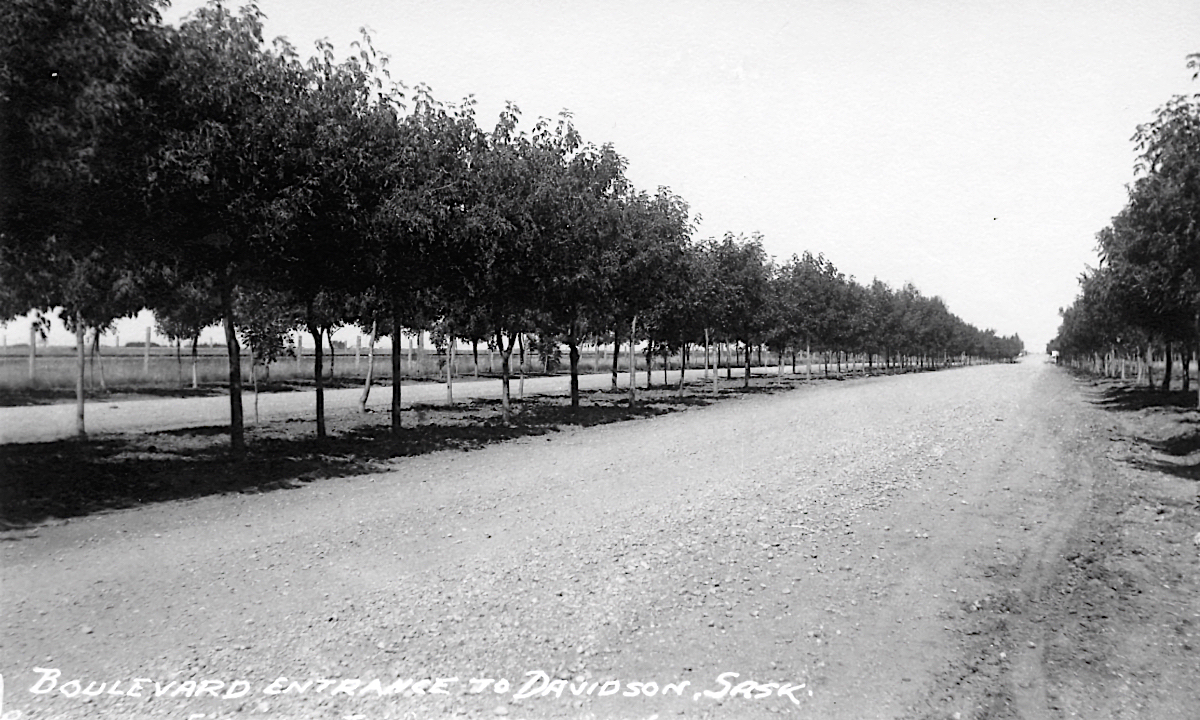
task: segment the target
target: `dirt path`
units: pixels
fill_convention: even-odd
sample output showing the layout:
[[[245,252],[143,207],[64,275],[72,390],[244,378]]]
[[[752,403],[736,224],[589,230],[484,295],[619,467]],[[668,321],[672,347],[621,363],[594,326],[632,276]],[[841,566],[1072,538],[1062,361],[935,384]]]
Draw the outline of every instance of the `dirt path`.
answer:
[[[137,399],[109,401],[88,401],[85,410],[85,426],[90,435],[228,425],[230,409],[228,395],[201,398]],[[76,407],[72,402],[47,405],[0,407],[0,444],[40,442],[73,437],[76,431]],[[311,417],[314,413],[314,391],[262,393],[259,398],[259,417],[264,421],[286,418]],[[454,381],[453,393],[455,401],[501,397],[501,382],[494,379],[459,378]],[[402,385],[402,400],[406,407],[415,404],[442,404],[447,402],[446,385],[440,382],[420,382]],[[569,376],[559,375],[550,377],[527,377],[524,382],[525,394],[566,394],[569,390]],[[325,401],[328,412],[357,407],[363,388],[326,389]],[[370,392],[368,408],[384,413],[391,405],[392,386],[376,386]],[[581,390],[609,388],[611,373],[580,375]],[[248,423],[254,416],[254,394],[248,391],[243,394],[243,409]],[[704,376],[704,370],[688,370],[689,383]],[[628,373],[618,373],[618,387],[628,387]],[[754,368],[755,375],[775,373],[775,368]],[[514,377],[510,392],[516,398],[519,380]],[[670,382],[678,383],[678,369],[669,373]],[[639,372],[639,387],[645,382],[645,372]],[[663,376],[658,371],[656,382]]]
[[[1095,511],[1094,495],[1113,473],[1104,455],[1112,418],[1083,400],[1071,378],[1053,367],[1029,362],[841,383],[733,401],[667,416],[523,439],[467,453],[444,452],[402,460],[391,473],[314,483],[293,491],[205,498],[95,516],[12,536],[0,548],[3,576],[0,664],[7,690],[4,709],[29,717],[355,718],[528,717],[542,718],[691,717],[947,718],[1066,717],[1064,697],[1086,696],[1098,681],[1059,664],[1069,607],[1051,596],[1064,582],[1063,564]]]

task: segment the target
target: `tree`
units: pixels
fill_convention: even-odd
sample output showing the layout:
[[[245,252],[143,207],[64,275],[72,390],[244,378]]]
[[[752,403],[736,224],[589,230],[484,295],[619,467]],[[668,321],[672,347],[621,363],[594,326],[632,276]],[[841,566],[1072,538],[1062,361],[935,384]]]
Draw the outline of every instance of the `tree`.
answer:
[[[108,325],[115,318],[139,309],[137,266],[146,246],[142,243],[149,217],[139,200],[144,157],[156,141],[143,93],[161,71],[167,34],[159,23],[158,2],[140,0],[118,3],[50,1],[8,3],[0,8],[0,139],[0,288],[0,312],[7,319],[34,309],[46,311],[62,306],[68,327],[75,331],[78,349],[77,434],[84,438],[84,330]]]
[[[1165,344],[1166,371],[1161,382],[1167,390],[1171,383],[1172,343],[1179,342],[1194,348],[1200,337],[1200,95],[1176,96],[1157,111],[1155,119],[1138,127],[1134,140],[1140,153],[1127,205],[1097,237],[1102,262],[1100,269],[1083,277],[1082,293],[1074,305],[1062,312],[1063,323],[1053,345],[1064,354],[1110,352],[1129,345],[1134,337],[1146,348],[1147,371],[1155,338]],[[1200,74],[1200,55],[1191,55],[1188,65]],[[1187,367],[1192,351],[1183,352],[1185,388],[1188,382]]]
[[[626,187],[624,172],[626,162],[609,144],[599,148],[583,146],[569,119],[565,113],[552,133],[546,124],[541,124],[533,142],[544,154],[540,242],[543,248],[539,256],[542,289],[537,322],[545,332],[562,338],[569,351],[571,407],[579,407],[579,370],[580,346],[586,337],[604,325],[611,288],[619,279],[620,267],[615,261],[619,255],[613,246],[620,238],[617,229],[618,196]]]
[[[175,261],[185,282],[212,278],[218,293],[229,360],[230,444],[235,455],[244,451],[241,363],[234,300],[236,288],[260,275],[264,258],[271,258],[271,235],[280,223],[275,208],[288,182],[279,164],[281,127],[294,107],[305,81],[291,48],[282,42],[269,50],[262,41],[262,15],[252,3],[235,15],[215,1],[189,15],[172,38],[169,69],[157,90],[156,123],[163,135],[163,144],[149,168],[149,202],[158,209],[165,228],[161,236],[172,239],[157,251]]]
[[[722,284],[720,295],[722,301],[717,327],[732,340],[742,343],[746,349],[744,386],[748,387],[751,367],[750,349],[770,328],[769,316],[765,313],[770,297],[769,286],[772,273],[771,264],[762,246],[762,238],[757,234],[749,238],[726,234],[723,240],[711,246],[715,271]]]
[[[666,187],[661,187],[653,194],[629,190],[609,206],[615,217],[606,265],[613,274],[607,301],[607,312],[602,314],[614,338],[614,346],[617,351],[623,336],[628,338],[630,357],[630,402],[636,402],[636,376],[633,349],[637,341],[655,327],[647,324],[651,315],[668,301],[676,286],[670,280],[683,256],[693,229],[686,201]],[[614,385],[616,374],[616,352],[614,352]],[[640,322],[642,333],[638,332]]]
[[[455,267],[461,278],[455,304],[467,306],[490,326],[501,358],[502,409],[504,422],[511,422],[510,382],[512,357],[519,335],[536,330],[540,299],[544,297],[544,232],[554,218],[553,163],[547,152],[518,130],[519,110],[510,103],[500,117],[496,127],[476,149],[471,166],[471,187],[462,234],[471,244],[459,253]]]
[[[1127,213],[1132,232],[1123,238],[1130,244],[1113,261],[1119,273],[1123,263],[1138,265],[1143,295],[1149,295],[1160,316],[1168,319],[1172,329],[1164,332],[1169,339],[1196,341],[1200,336],[1200,93],[1192,96],[1177,96],[1161,108],[1153,121],[1139,127],[1134,138],[1141,153],[1139,169],[1142,173],[1131,189]],[[1200,55],[1192,55],[1188,64],[1200,72]],[[1163,388],[1170,386],[1169,365]]]
[[[176,281],[177,276],[173,269],[167,269],[161,277],[164,281],[163,286],[152,293],[157,329],[159,333],[177,342],[188,340],[191,346],[191,383],[194,390],[198,385],[198,373],[197,369],[199,337],[203,330],[218,323],[222,318],[218,294],[211,276],[194,277],[187,281]]]
[[[267,220],[273,224],[257,274],[258,282],[292,297],[303,313],[303,324],[314,340],[314,372],[317,440],[326,438],[323,365],[324,341],[345,318],[347,299],[369,283],[371,242],[375,238],[369,220],[385,202],[385,187],[380,178],[385,163],[391,160],[386,142],[391,129],[382,125],[393,122],[399,92],[389,87],[385,93],[383,79],[374,77],[378,62],[366,36],[360,55],[335,63],[332,45],[318,42],[318,54],[302,69],[288,67],[289,75],[304,85],[283,98],[292,106],[275,117],[275,141],[280,148],[276,161],[286,182],[268,209]]]
[[[238,332],[240,341],[250,348],[252,360],[252,380],[254,388],[255,420],[258,420],[258,368],[262,367],[268,373],[270,365],[291,349],[290,333],[304,322],[304,317],[289,294],[265,288],[252,288],[241,286],[235,298],[235,311],[239,319]]]
[[[377,125],[378,156],[387,160],[379,172],[383,201],[370,220],[371,246],[368,288],[388,309],[388,321],[393,335],[391,425],[394,434],[401,431],[401,334],[405,328],[431,328],[439,316],[462,317],[471,312],[475,300],[486,293],[486,263],[477,255],[491,222],[477,176],[477,169],[484,161],[484,140],[474,122],[473,103],[469,99],[460,106],[446,106],[436,101],[426,88],[418,87],[413,111],[396,122],[394,111],[380,104],[372,115]]]

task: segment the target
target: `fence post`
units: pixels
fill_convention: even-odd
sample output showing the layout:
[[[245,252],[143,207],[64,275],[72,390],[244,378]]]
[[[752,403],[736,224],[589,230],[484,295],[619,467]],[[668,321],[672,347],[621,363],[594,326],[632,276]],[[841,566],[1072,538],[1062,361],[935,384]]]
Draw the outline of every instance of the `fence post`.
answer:
[[[360,334],[356,336],[355,357],[355,368],[356,372],[358,371],[360,366],[361,344],[362,336]]]

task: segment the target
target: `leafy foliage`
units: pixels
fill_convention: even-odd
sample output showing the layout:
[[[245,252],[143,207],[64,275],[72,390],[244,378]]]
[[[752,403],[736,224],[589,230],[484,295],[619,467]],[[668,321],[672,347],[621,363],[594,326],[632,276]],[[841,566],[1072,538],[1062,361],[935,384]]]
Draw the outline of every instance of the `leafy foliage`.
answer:
[[[822,256],[806,253],[777,266],[757,234],[696,241],[689,204],[668,188],[638,191],[625,176],[627,161],[611,146],[586,143],[566,113],[523,130],[517,106],[509,104],[490,133],[476,125],[473,100],[443,105],[422,85],[410,91],[392,79],[367,34],[344,60],[324,41],[306,61],[285,41],[263,42],[262,14],[254,3],[234,12],[214,0],[173,28],[160,26],[154,2],[90,3],[19,1],[0,8],[0,37],[13,48],[0,65],[5,181],[0,187],[4,242],[0,249],[0,310],[10,317],[34,309],[67,308],[75,323],[95,327],[143,308],[154,309],[163,333],[194,342],[203,327],[222,321],[228,349],[232,447],[242,449],[240,345],[249,344],[257,364],[280,357],[290,332],[302,327],[316,340],[317,433],[323,436],[322,341],[341,323],[393,335],[395,349],[405,329],[487,344],[500,352],[505,420],[509,419],[510,358],[519,338],[536,337],[546,359],[568,346],[576,406],[579,346],[597,336],[668,355],[713,338],[742,345],[748,374],[752,348],[881,354],[896,358],[954,353],[1016,354],[1020,343],[976,331],[909,285],[896,292],[882,283],[861,287]],[[1145,131],[1157,165],[1172,168],[1162,130]],[[400,430],[401,389],[394,387],[392,431]],[[1159,205],[1146,205],[1130,217],[1159,217]],[[392,352],[393,377],[400,377],[400,353]]]

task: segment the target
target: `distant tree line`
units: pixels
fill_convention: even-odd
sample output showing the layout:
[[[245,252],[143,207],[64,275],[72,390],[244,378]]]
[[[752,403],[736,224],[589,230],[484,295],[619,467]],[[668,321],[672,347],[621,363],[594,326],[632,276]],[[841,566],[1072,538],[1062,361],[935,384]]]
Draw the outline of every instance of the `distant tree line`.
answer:
[[[652,354],[684,354],[716,342],[741,344],[748,378],[752,348],[840,362],[848,353],[869,364],[930,366],[975,358],[1006,359],[1021,353],[1021,339],[978,330],[911,286],[859,285],[822,256],[804,255],[778,264],[766,255],[759,236],[696,240],[687,202],[664,187],[648,193],[629,184],[625,160],[612,146],[585,143],[566,113],[523,130],[517,106],[508,105],[490,132],[477,126],[471,98],[457,105],[440,103],[424,85],[408,88],[393,80],[366,34],[341,61],[327,43],[305,60],[285,40],[264,43],[261,12],[252,4],[235,11],[213,1],[174,27],[162,24],[155,0],[112,2],[41,0],[0,6],[0,168],[0,317],[60,309],[79,346],[78,427],[83,436],[83,338],[143,309],[153,310],[163,334],[196,347],[202,329],[221,324],[228,353],[232,448],[243,450],[241,348],[262,364],[288,351],[286,338],[298,328],[314,338],[317,434],[324,437],[323,348],[338,326],[355,325],[373,338],[418,330],[491,347],[500,354],[505,421],[509,420],[510,357],[527,337],[568,350],[573,405],[577,405],[580,346],[595,341]],[[392,428],[400,428],[400,388],[392,396]],[[393,377],[400,377],[400,353],[392,352]]]
[[[1060,311],[1062,319],[1058,334],[1048,347],[1068,362],[1117,376],[1136,371],[1138,379],[1154,385],[1154,360],[1161,357],[1165,367],[1159,382],[1163,390],[1169,389],[1176,359],[1183,365],[1183,390],[1190,390],[1189,366],[1196,354],[1200,331],[1200,94],[1174,97],[1158,110],[1154,119],[1138,127],[1134,139],[1140,154],[1125,206],[1097,236],[1100,266],[1086,271],[1080,279],[1081,292],[1071,306]],[[1188,57],[1188,66],[1200,76],[1200,53]]]

